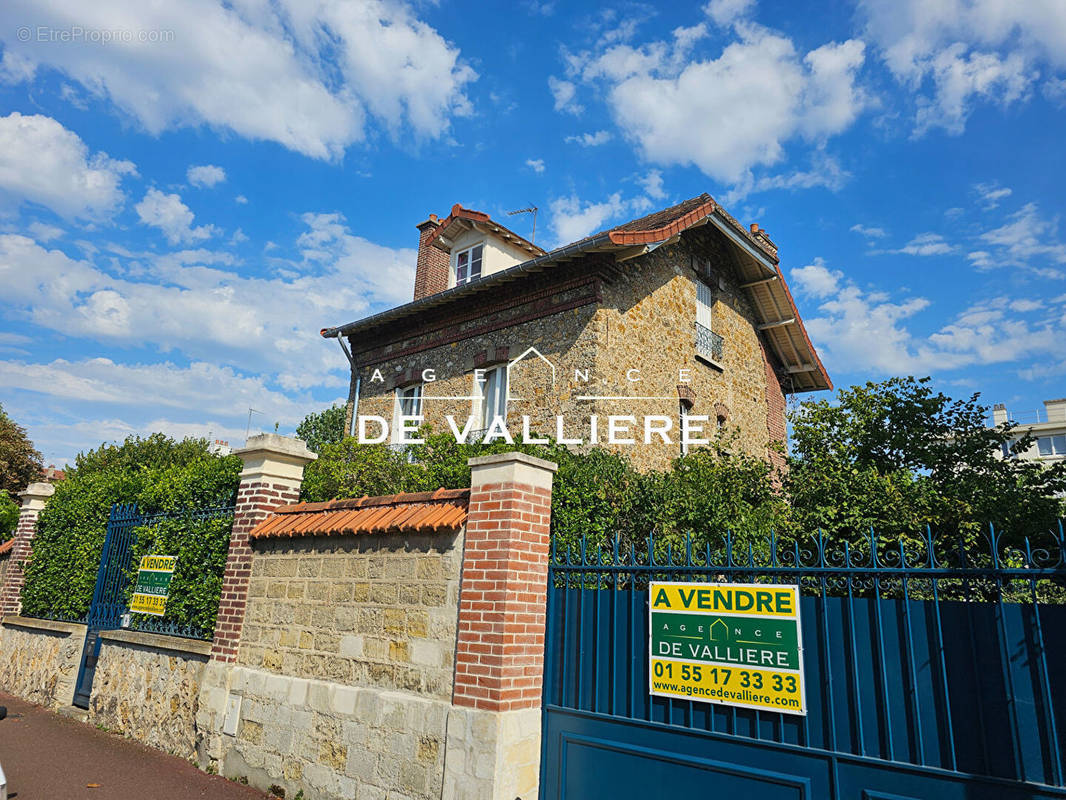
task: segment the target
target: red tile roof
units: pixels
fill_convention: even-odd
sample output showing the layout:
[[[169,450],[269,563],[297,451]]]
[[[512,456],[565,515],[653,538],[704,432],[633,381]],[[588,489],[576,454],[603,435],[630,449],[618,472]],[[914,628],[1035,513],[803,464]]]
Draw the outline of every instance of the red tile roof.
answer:
[[[0,545],[0,557],[7,556],[12,550],[14,546],[15,539],[13,537]]]
[[[316,503],[303,503],[280,507],[249,534],[252,539],[322,535],[400,533],[433,533],[457,530],[465,524],[469,497],[469,489],[439,489],[433,492],[403,493],[391,495],[340,500]]]
[[[457,222],[462,221],[481,225],[502,238],[511,242],[516,246],[534,255],[543,255],[546,251],[495,221],[486,213],[464,208],[458,202],[452,207],[450,215],[442,221],[438,227],[427,239],[425,243],[428,247],[442,237],[455,235],[449,231]]]

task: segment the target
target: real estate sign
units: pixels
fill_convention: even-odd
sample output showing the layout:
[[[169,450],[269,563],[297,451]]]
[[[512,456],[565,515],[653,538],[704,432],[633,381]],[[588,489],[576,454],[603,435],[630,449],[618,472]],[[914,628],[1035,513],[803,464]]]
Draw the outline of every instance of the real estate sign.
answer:
[[[801,715],[806,715],[798,586],[793,585],[650,582],[649,613],[650,694]]]
[[[129,611],[160,616],[165,614],[166,602],[176,563],[176,556],[147,555],[141,559],[136,583]]]

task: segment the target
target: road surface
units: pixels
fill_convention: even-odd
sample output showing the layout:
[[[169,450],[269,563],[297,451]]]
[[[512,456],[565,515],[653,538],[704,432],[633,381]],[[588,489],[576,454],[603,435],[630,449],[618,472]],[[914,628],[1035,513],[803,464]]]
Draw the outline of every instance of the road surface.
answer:
[[[214,800],[263,800],[268,795],[217,776],[207,775],[188,762],[54,713],[0,692],[0,705],[7,705],[8,718],[0,721],[0,762],[7,777],[9,797],[14,800],[187,800],[191,798],[210,798]]]

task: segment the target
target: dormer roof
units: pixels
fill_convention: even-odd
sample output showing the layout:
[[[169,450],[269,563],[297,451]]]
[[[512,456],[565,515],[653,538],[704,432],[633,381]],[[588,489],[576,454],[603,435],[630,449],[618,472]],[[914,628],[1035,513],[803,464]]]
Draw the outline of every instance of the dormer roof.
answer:
[[[448,217],[441,222],[436,231],[431,234],[426,243],[446,252],[450,252],[452,242],[460,235],[471,229],[476,229],[502,240],[534,257],[544,255],[546,251],[495,221],[486,213],[465,208],[457,203],[452,208]]]

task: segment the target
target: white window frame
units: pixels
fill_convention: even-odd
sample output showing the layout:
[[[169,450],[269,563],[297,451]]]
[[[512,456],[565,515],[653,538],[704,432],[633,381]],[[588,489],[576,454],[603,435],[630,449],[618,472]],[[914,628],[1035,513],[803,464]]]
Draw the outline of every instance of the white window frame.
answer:
[[[393,430],[394,434],[393,441],[397,441],[401,417],[406,416],[421,416],[423,413],[422,409],[423,401],[423,383],[413,383],[395,389],[394,397]],[[403,406],[406,401],[414,401],[413,414],[405,414]]]
[[[474,390],[473,394],[476,398],[474,412],[481,424],[480,430],[487,430],[496,416],[501,416],[506,422],[509,390],[508,364],[504,363],[474,371]],[[478,379],[480,373],[482,380]]]
[[[696,279],[696,316],[695,321],[709,331],[713,331],[712,322],[713,291],[711,287],[701,279]]]
[[[481,279],[484,273],[484,243],[480,242],[456,253],[454,265],[455,286],[459,286],[474,282]],[[460,262],[464,255],[467,259],[467,275],[460,281]],[[472,276],[470,270],[470,266],[476,261],[478,265],[477,276]],[[477,257],[475,260],[475,251],[477,251]]]

